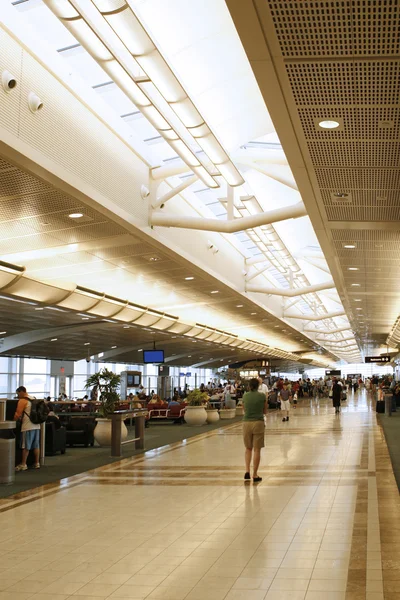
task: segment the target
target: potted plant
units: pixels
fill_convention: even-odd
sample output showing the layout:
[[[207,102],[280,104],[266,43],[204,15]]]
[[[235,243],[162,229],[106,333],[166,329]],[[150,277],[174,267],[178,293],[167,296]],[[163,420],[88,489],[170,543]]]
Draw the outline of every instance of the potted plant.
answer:
[[[118,406],[120,399],[118,392],[120,385],[121,376],[107,369],[108,368],[104,368],[89,377],[86,382],[85,389],[96,388],[99,396],[98,400],[100,404],[97,410],[101,417],[96,419],[97,423],[94,433],[94,437],[100,446],[111,446],[111,416]],[[126,439],[128,433],[124,422],[121,420],[121,440]]]
[[[206,392],[202,392],[198,388],[189,392],[186,400],[187,404],[184,417],[188,425],[195,426],[200,426],[206,423],[207,417],[206,407],[208,400],[208,395]]]
[[[208,424],[218,422],[220,418],[218,409],[212,406],[208,400],[206,407],[207,418],[207,422]]]

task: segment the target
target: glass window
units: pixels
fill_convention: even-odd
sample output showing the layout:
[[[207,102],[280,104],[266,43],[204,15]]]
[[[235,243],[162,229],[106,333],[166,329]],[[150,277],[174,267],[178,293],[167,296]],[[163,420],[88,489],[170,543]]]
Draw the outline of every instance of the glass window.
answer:
[[[41,373],[45,374],[48,370],[47,365],[47,360],[43,359],[25,358],[24,361],[24,369],[25,373]]]
[[[0,357],[0,373],[8,373],[9,367],[9,358],[7,357]]]
[[[23,384],[27,389],[28,394],[34,395],[38,397],[44,397],[49,394],[49,390],[46,390],[46,382],[47,378],[45,374],[23,374]]]

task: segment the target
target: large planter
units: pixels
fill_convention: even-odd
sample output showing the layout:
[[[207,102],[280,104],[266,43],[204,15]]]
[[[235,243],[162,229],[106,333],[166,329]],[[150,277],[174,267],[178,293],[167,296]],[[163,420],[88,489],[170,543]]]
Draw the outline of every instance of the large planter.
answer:
[[[238,416],[243,416],[244,414],[244,407],[242,406],[237,406],[236,409],[235,415]]]
[[[111,419],[96,418],[97,424],[94,431],[94,436],[97,443],[101,446],[111,446],[111,431],[112,423]],[[121,441],[123,441],[127,438],[128,432],[125,423],[121,420]]]
[[[219,418],[219,413],[217,409],[208,409],[206,410],[207,416],[207,423],[214,423],[219,421],[220,417]]]
[[[185,412],[184,418],[186,422],[189,426],[200,426],[205,424],[207,420],[207,414],[206,410],[204,406],[187,406]]]
[[[231,419],[235,417],[236,415],[236,408],[227,408],[225,409],[221,409],[219,413],[220,415],[220,419]]]

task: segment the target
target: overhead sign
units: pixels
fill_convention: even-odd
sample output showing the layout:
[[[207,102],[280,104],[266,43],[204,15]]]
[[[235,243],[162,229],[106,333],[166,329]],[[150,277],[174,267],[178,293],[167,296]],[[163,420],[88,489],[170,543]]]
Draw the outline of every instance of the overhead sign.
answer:
[[[186,374],[184,372],[180,372],[179,375],[181,377],[185,377]]]
[[[379,356],[365,357],[365,363],[389,363],[391,359],[390,355],[383,355]]]
[[[328,376],[341,376],[341,370],[325,370],[325,375]]]
[[[186,375],[186,377],[191,377],[192,375],[192,373],[191,372],[187,372]]]

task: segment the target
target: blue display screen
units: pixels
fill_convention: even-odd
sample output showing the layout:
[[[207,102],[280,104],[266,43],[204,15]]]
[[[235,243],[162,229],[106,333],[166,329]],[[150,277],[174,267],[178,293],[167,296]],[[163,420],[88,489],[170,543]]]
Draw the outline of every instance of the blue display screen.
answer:
[[[143,359],[144,363],[151,363],[155,364],[160,363],[164,363],[164,350],[144,350],[143,353]]]

